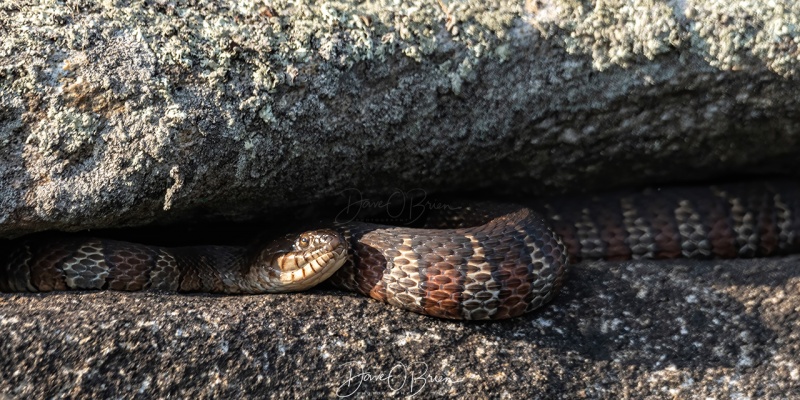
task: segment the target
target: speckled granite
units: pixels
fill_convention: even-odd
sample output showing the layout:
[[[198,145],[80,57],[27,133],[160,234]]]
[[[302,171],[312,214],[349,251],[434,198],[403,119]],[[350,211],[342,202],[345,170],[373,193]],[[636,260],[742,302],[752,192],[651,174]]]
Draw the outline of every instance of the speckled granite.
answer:
[[[296,204],[341,201],[344,188],[375,196],[416,187],[431,192],[487,187],[538,195],[551,190],[580,191],[634,184],[712,178],[749,172],[780,173],[800,170],[800,88],[797,80],[799,3],[775,1],[538,0],[516,1],[253,2],[254,1],[10,1],[0,6],[0,237],[51,229],[71,230],[218,219],[252,220]],[[541,311],[512,321],[487,324],[453,323],[403,312],[355,295],[318,291],[309,294],[229,297],[138,293],[0,294],[0,399],[55,397],[330,397],[371,398],[388,395],[521,398],[788,398],[800,396],[798,258],[794,258],[718,262],[598,263],[577,265],[562,296]]]
[[[388,395],[461,398],[726,398],[791,398],[800,395],[800,324],[797,311],[800,307],[800,256],[763,260],[590,263],[573,266],[567,287],[551,306],[520,318],[497,323],[457,323],[400,311],[367,298],[333,291],[318,291],[300,295],[218,296],[104,292],[80,294],[0,295],[0,393],[22,398],[64,397],[239,397],[312,398],[327,397],[374,398]]]
[[[183,1],[151,0],[107,2],[11,2],[0,5],[0,203],[0,236],[11,236],[48,229],[73,230],[214,217],[248,219],[292,205],[337,200],[342,189],[357,188],[369,194],[384,194],[393,188],[444,191],[490,186],[539,194],[553,189],[579,190],[758,171],[771,173],[799,169],[800,93],[797,81],[798,4],[789,2],[612,0],[599,3],[565,0],[432,2],[424,1],[335,2]]]

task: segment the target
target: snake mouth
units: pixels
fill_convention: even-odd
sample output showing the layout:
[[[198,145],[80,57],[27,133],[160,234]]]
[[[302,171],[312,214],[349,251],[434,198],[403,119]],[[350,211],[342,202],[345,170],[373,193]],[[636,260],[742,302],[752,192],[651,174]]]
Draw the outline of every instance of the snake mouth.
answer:
[[[306,290],[327,279],[343,265],[347,259],[347,247],[345,238],[339,233],[332,230],[323,229],[314,231],[305,232],[299,235],[293,246],[293,250],[279,258],[278,263],[280,270],[280,281],[284,291],[295,291]]]

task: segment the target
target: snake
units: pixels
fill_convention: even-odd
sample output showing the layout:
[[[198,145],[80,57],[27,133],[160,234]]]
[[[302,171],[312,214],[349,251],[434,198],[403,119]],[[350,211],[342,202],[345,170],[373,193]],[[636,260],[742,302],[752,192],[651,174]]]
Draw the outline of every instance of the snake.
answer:
[[[422,226],[406,227],[359,221],[345,221],[254,242],[245,246],[210,246],[164,247],[65,234],[35,235],[7,241],[0,250],[0,292],[42,292],[72,290],[99,290],[193,292],[236,294],[278,293],[304,291],[324,282],[406,310],[439,318],[462,320],[495,320],[511,318],[536,310],[554,298],[565,282],[569,266],[584,260],[694,259],[765,257],[800,252],[800,185],[793,180],[779,179],[728,183],[708,186],[681,186],[580,196],[551,197],[520,204],[477,201],[457,201],[430,215]]]

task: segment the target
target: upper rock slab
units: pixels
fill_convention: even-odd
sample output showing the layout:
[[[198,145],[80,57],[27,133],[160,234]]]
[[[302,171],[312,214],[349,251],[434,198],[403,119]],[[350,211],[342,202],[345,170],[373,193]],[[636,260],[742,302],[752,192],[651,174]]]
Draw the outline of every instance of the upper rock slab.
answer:
[[[198,214],[242,218],[285,206],[332,198],[348,187],[375,195],[396,189],[455,190],[491,186],[540,194],[552,189],[574,190],[751,172],[790,172],[800,169],[800,91],[798,85],[800,6],[796,2],[752,1],[494,1],[274,2],[226,1],[154,1],[10,3],[0,6],[0,235],[9,236],[50,229],[70,230],[184,220]]]

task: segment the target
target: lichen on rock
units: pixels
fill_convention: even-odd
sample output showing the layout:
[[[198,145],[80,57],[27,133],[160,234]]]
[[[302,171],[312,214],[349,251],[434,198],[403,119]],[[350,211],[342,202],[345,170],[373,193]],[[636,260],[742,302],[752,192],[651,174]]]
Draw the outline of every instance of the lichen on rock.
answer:
[[[49,229],[69,230],[183,221],[201,212],[209,218],[247,219],[294,205],[334,200],[343,189],[356,187],[371,195],[386,195],[397,187],[449,191],[486,187],[535,195],[557,191],[576,191],[750,172],[774,173],[797,167],[798,118],[796,5],[763,2],[579,1],[575,0],[483,1],[311,1],[237,2],[156,0],[88,3],[61,2],[0,5],[0,30],[7,33],[0,45],[0,196],[0,234],[9,236]]]

